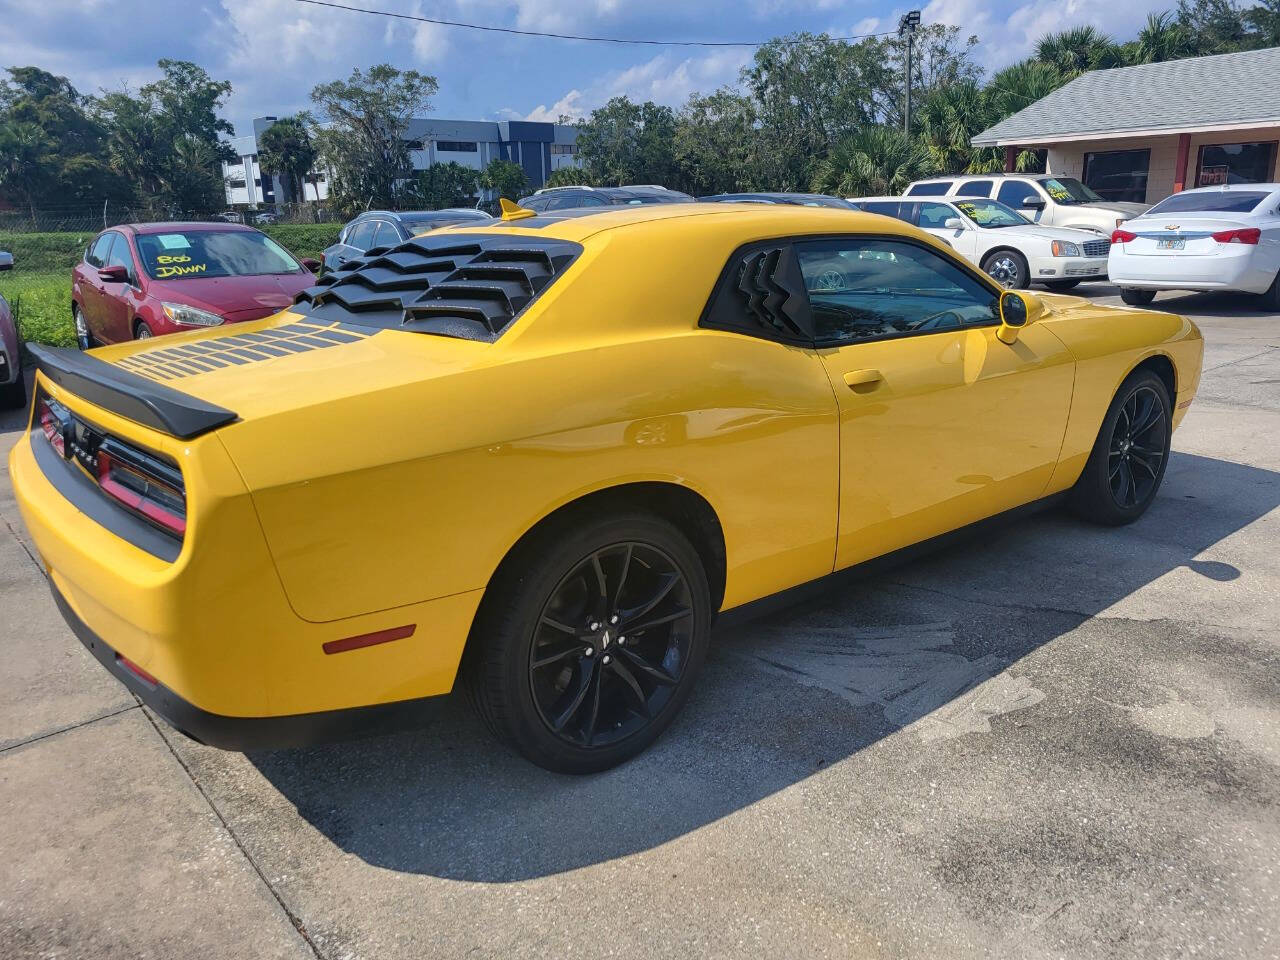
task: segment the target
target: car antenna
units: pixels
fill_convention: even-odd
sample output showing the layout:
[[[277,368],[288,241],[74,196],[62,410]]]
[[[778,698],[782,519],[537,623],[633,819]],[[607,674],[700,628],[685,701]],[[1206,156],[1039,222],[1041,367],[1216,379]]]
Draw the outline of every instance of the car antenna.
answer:
[[[513,202],[505,198],[500,198],[499,202],[501,213],[501,219],[504,221],[511,221],[529,218],[537,215],[536,211],[524,208]]]

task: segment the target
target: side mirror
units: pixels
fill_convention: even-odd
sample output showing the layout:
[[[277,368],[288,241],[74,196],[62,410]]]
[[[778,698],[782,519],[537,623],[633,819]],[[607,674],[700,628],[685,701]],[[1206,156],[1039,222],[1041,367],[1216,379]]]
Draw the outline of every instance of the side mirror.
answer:
[[[5,271],[13,269],[14,265],[14,259],[12,254],[7,252],[0,252],[0,271]]]
[[[1037,195],[1032,195],[1027,197],[1020,203],[1020,207],[1024,209],[1043,209],[1046,205],[1046,201],[1041,197]]]
[[[1006,344],[1013,344],[1017,339],[1021,329],[1041,316],[1044,311],[1043,303],[1034,295],[1020,291],[1005,291],[1000,296],[998,303],[1001,324],[997,331],[997,337]]]
[[[324,267],[320,260],[313,258],[301,258],[300,261],[301,265],[313,273],[317,273]]]
[[[105,282],[128,282],[129,278],[128,269],[122,265],[112,265],[103,267],[98,270],[99,279]]]
[[[945,229],[958,231],[965,229],[964,221],[957,217],[951,217],[946,219],[943,225]]]

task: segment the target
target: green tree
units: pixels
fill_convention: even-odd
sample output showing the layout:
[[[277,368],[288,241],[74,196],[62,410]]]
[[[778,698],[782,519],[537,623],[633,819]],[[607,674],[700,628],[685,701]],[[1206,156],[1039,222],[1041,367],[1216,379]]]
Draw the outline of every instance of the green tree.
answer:
[[[262,172],[280,176],[284,182],[290,202],[303,201],[303,186],[307,175],[315,165],[316,151],[309,131],[314,121],[306,112],[293,116],[279,119],[266,129],[258,139],[258,162]]]
[[[723,88],[709,95],[693,94],[677,114],[674,138],[674,160],[678,173],[677,181],[672,184],[697,195],[760,189],[772,182],[767,159],[761,154],[757,107],[752,99],[729,88]]]
[[[41,187],[56,155],[56,145],[37,124],[26,122],[7,122],[0,125],[0,188],[27,207],[33,219],[37,216],[37,198],[41,193]]]
[[[1124,65],[1123,53],[1112,39],[1091,26],[1080,26],[1042,36],[1036,45],[1035,56],[1037,60],[1054,68],[1062,77],[1069,79],[1092,70],[1109,68]]]
[[[514,201],[519,198],[528,186],[528,179],[523,170],[518,164],[503,159],[494,159],[482,172],[479,179],[479,185],[484,189],[493,191],[498,196]]]
[[[1133,46],[1132,62],[1141,64],[1163,62],[1192,56],[1193,39],[1170,11],[1150,13]]]
[[[638,104],[623,96],[611,100],[578,124],[578,156],[597,182],[607,185],[621,185],[631,183],[670,183],[676,173],[673,145],[676,124],[675,115],[671,108],[648,101]]]
[[[416,173],[407,191],[407,201],[413,205],[425,209],[440,209],[449,207],[472,206],[479,188],[481,172],[453,161],[445,163],[438,163]]]
[[[1280,46],[1280,0],[1261,0],[1258,4],[1245,10],[1242,16],[1251,33],[1251,45],[1261,47]]]
[[[924,97],[917,114],[917,137],[926,148],[935,167],[946,173],[980,173],[1000,169],[1001,161],[995,150],[975,148],[971,144],[972,137],[994,123],[990,100],[975,80],[966,79],[936,87]]]
[[[584,186],[596,186],[597,184],[589,171],[582,167],[570,166],[554,170],[546,177],[545,187]]]
[[[310,93],[321,119],[329,123],[316,134],[318,154],[331,174],[330,193],[335,206],[348,209],[374,206],[396,206],[400,185],[410,177],[411,167],[406,139],[411,119],[427,111],[438,88],[437,78],[411,70],[402,71],[388,64],[380,64],[363,71],[356,67],[347,79],[318,84]]]
[[[813,191],[841,196],[900,194],[910,182],[932,174],[936,169],[925,147],[896,127],[868,126],[837,144],[826,158],[817,163],[812,183]]]
[[[1236,51],[1251,46],[1251,40],[1242,11],[1233,0],[1179,0],[1177,10],[1177,23],[1190,35],[1193,55],[1209,55]]]
[[[216,116],[231,91],[230,82],[213,80],[203,69],[189,62],[163,59],[158,62],[163,78],[142,87],[136,97],[127,90],[110,92],[92,102],[95,116],[107,132],[106,146],[111,166],[133,189],[135,202],[155,214],[178,215],[193,211],[210,211],[225,204],[225,186],[220,163],[233,157],[222,135],[235,132],[228,122]]]

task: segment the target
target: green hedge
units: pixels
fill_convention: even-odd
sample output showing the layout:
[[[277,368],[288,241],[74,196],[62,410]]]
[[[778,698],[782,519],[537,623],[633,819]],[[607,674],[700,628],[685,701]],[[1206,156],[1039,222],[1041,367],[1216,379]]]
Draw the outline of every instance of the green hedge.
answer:
[[[15,259],[15,271],[34,271],[43,272],[59,269],[70,269],[80,258],[93,233],[26,233],[0,232],[0,250],[12,253]],[[321,251],[335,242],[343,224],[286,224],[265,226],[263,231],[292,252],[295,256],[319,258]]]

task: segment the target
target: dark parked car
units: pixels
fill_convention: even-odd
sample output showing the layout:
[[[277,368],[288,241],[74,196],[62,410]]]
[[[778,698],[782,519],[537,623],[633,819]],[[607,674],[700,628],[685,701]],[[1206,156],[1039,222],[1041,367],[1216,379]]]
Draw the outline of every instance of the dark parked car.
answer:
[[[687,194],[656,185],[631,185],[618,187],[572,186],[545,188],[518,200],[519,206],[538,212],[542,212],[573,208],[668,203],[681,203],[694,202],[694,198]]]
[[[154,223],[121,225],[102,232],[89,244],[72,274],[72,308],[78,342],[81,348],[266,317],[291,305],[296,294],[315,284],[319,261],[297,258],[257,229],[223,223]]]
[[[794,205],[814,207],[826,207],[846,209],[857,209],[854,205],[841,198],[819,194],[771,192],[756,192],[754,193],[730,193],[701,197],[700,201],[730,203],[735,202]]]
[[[15,321],[10,306],[4,298],[0,295],[0,410],[25,407],[26,399],[25,383],[21,368],[20,343]],[[12,270],[14,260],[12,254],[0,251],[0,271]]]
[[[323,251],[324,269],[332,270],[352,258],[361,256],[369,249],[396,245],[436,228],[463,223],[472,224],[493,219],[487,212],[471,208],[449,208],[432,211],[366,211],[345,225],[339,236],[338,242]]]

